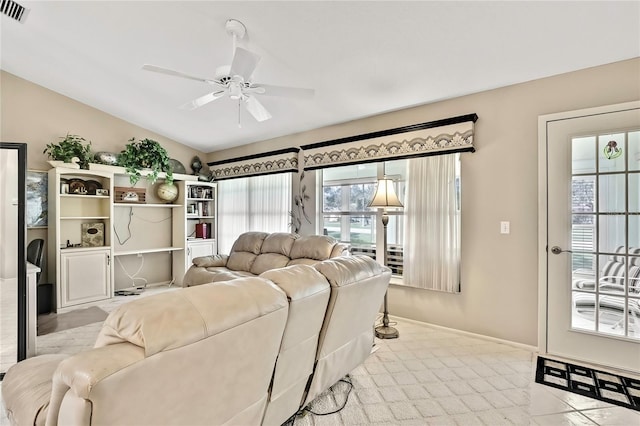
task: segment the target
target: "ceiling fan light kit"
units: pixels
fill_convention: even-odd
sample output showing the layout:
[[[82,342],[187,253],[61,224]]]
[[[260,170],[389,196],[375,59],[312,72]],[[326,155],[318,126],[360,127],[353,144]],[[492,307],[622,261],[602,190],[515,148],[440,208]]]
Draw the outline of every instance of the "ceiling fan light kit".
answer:
[[[225,25],[226,32],[233,38],[233,56],[231,65],[223,65],[216,68],[214,78],[206,78],[190,75],[182,72],[148,64],[142,65],[144,70],[150,71],[171,76],[194,80],[214,86],[215,90],[180,106],[181,109],[192,110],[199,108],[225,96],[230,99],[238,101],[238,106],[243,105],[256,121],[261,122],[273,117],[255,95],[276,96],[299,98],[311,98],[314,94],[314,89],[309,89],[261,84],[252,81],[252,76],[260,60],[259,55],[236,45],[237,41],[245,37],[247,30],[243,23],[234,19],[228,19]]]

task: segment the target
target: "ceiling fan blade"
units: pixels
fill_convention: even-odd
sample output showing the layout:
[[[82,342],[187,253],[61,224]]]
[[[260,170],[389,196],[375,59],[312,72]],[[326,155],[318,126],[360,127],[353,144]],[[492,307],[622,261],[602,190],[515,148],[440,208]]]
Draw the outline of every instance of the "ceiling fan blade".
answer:
[[[209,79],[193,76],[177,71],[157,66],[148,64],[143,64],[142,69],[167,75],[179,77],[193,80],[208,83],[214,83],[219,84],[219,82],[213,79]]]
[[[249,96],[244,101],[247,111],[259,122],[261,122],[270,119],[272,116],[266,109],[255,97]]]
[[[251,85],[248,89],[263,89],[263,91],[257,90],[254,92],[269,96],[280,96],[285,97],[304,98],[311,98],[315,95],[315,90],[313,89],[290,87],[255,83]]]
[[[243,48],[237,47],[235,51],[230,70],[230,76],[232,77],[236,75],[243,77],[245,81],[249,80],[257,65],[260,59],[260,56]]]
[[[197,108],[201,107],[225,95],[225,91],[219,91],[217,92],[213,92],[186,103],[180,106],[179,109],[193,110]]]

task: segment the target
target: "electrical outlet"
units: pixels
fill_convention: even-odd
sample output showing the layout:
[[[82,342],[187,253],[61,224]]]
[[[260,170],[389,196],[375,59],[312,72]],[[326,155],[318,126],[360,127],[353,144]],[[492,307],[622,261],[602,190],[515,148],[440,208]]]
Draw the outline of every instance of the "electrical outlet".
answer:
[[[508,221],[501,221],[500,224],[500,233],[503,234],[510,234],[510,222]]]

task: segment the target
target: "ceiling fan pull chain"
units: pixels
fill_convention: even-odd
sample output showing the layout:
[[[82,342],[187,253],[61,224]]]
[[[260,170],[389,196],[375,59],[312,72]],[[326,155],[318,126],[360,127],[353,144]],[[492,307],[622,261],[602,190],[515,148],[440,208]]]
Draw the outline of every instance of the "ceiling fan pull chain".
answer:
[[[238,128],[242,128],[241,125],[241,112],[240,99],[238,99]]]

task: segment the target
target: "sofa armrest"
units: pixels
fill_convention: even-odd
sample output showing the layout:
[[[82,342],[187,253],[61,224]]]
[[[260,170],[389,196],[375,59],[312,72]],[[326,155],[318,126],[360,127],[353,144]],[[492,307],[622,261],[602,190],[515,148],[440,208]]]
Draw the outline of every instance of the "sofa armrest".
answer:
[[[103,379],[145,358],[144,349],[131,343],[120,343],[81,352],[62,361],[59,365],[53,377],[52,391],[46,424],[57,424],[60,413],[60,408],[65,395],[70,391],[76,398],[88,399],[92,388]]]
[[[199,267],[222,267],[227,265],[228,255],[213,255],[211,256],[196,257],[192,261],[193,264]]]

